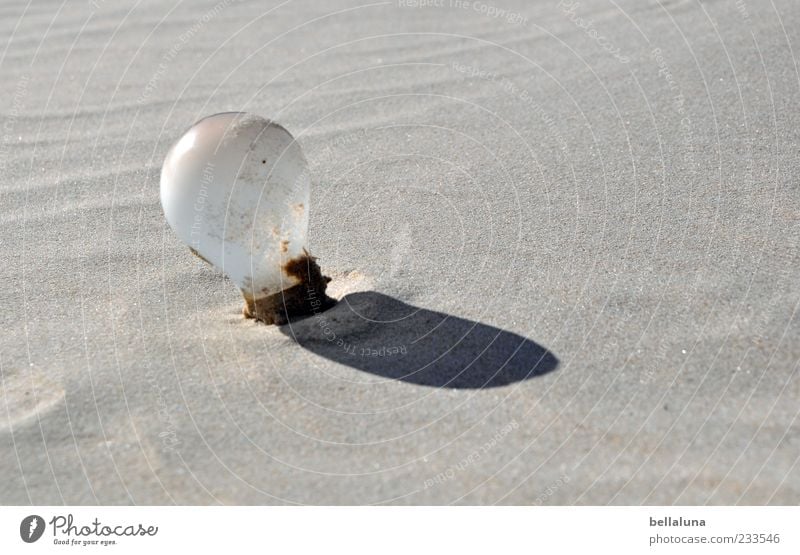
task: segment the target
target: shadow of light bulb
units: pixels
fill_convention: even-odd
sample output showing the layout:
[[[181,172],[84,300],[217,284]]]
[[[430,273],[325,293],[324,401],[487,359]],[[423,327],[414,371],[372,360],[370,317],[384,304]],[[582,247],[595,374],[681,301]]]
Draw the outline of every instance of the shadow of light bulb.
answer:
[[[284,323],[288,315],[310,314],[327,308],[334,303],[325,293],[327,281],[307,249],[310,190],[310,173],[302,149],[289,132],[280,125],[255,115],[239,112],[211,115],[195,123],[169,150],[162,168],[160,186],[161,201],[168,223],[178,236],[195,254],[223,271],[241,290],[245,300],[244,314],[270,324]]]

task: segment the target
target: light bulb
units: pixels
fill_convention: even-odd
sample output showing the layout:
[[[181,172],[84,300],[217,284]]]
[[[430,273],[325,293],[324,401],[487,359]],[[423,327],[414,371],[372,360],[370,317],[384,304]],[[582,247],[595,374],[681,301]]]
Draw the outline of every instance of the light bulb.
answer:
[[[245,299],[244,315],[269,323],[283,324],[290,315],[312,313],[329,307],[334,302],[325,295],[327,281],[307,249],[310,190],[310,177],[307,162],[300,146],[288,131],[278,124],[248,113],[231,112],[209,116],[195,123],[170,149],[163,164],[160,183],[161,202],[168,223],[178,236],[195,254],[223,271],[240,289]]]

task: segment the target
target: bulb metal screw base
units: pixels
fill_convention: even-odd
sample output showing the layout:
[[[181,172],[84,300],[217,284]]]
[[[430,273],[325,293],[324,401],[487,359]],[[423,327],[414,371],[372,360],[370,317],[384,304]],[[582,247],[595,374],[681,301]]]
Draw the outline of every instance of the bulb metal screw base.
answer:
[[[290,260],[283,266],[283,270],[286,274],[300,280],[297,284],[280,292],[267,296],[254,299],[245,295],[245,305],[243,309],[243,315],[269,325],[283,325],[289,322],[290,318],[308,316],[325,311],[336,304],[336,300],[326,295],[327,285],[331,278],[324,276],[314,257],[304,250],[304,254]]]

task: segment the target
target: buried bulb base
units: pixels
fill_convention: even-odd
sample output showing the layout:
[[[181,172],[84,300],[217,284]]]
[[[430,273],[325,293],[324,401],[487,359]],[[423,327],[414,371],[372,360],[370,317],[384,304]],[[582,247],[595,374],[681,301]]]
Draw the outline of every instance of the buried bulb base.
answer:
[[[294,317],[309,316],[326,310],[336,304],[336,300],[326,295],[327,285],[331,278],[324,276],[314,257],[304,250],[303,254],[292,259],[283,265],[283,270],[286,274],[295,278],[300,281],[296,285],[271,295],[255,299],[245,294],[245,305],[243,309],[243,315],[269,325],[285,325]]]

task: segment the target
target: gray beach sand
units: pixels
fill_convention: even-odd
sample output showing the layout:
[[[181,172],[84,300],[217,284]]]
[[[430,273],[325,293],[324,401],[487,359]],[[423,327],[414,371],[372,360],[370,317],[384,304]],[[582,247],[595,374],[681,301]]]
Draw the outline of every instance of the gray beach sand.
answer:
[[[6,2],[0,7],[2,90],[0,325],[0,504],[795,504],[800,502],[800,334],[798,260],[800,206],[798,136],[800,10],[794,0],[630,0],[435,2],[298,2]],[[235,109],[274,118],[293,132],[307,153],[313,181],[310,243],[340,303],[330,311],[280,329],[241,318],[242,296],[225,277],[193,256],[167,225],[159,201],[159,169],[169,146],[199,117]]]

